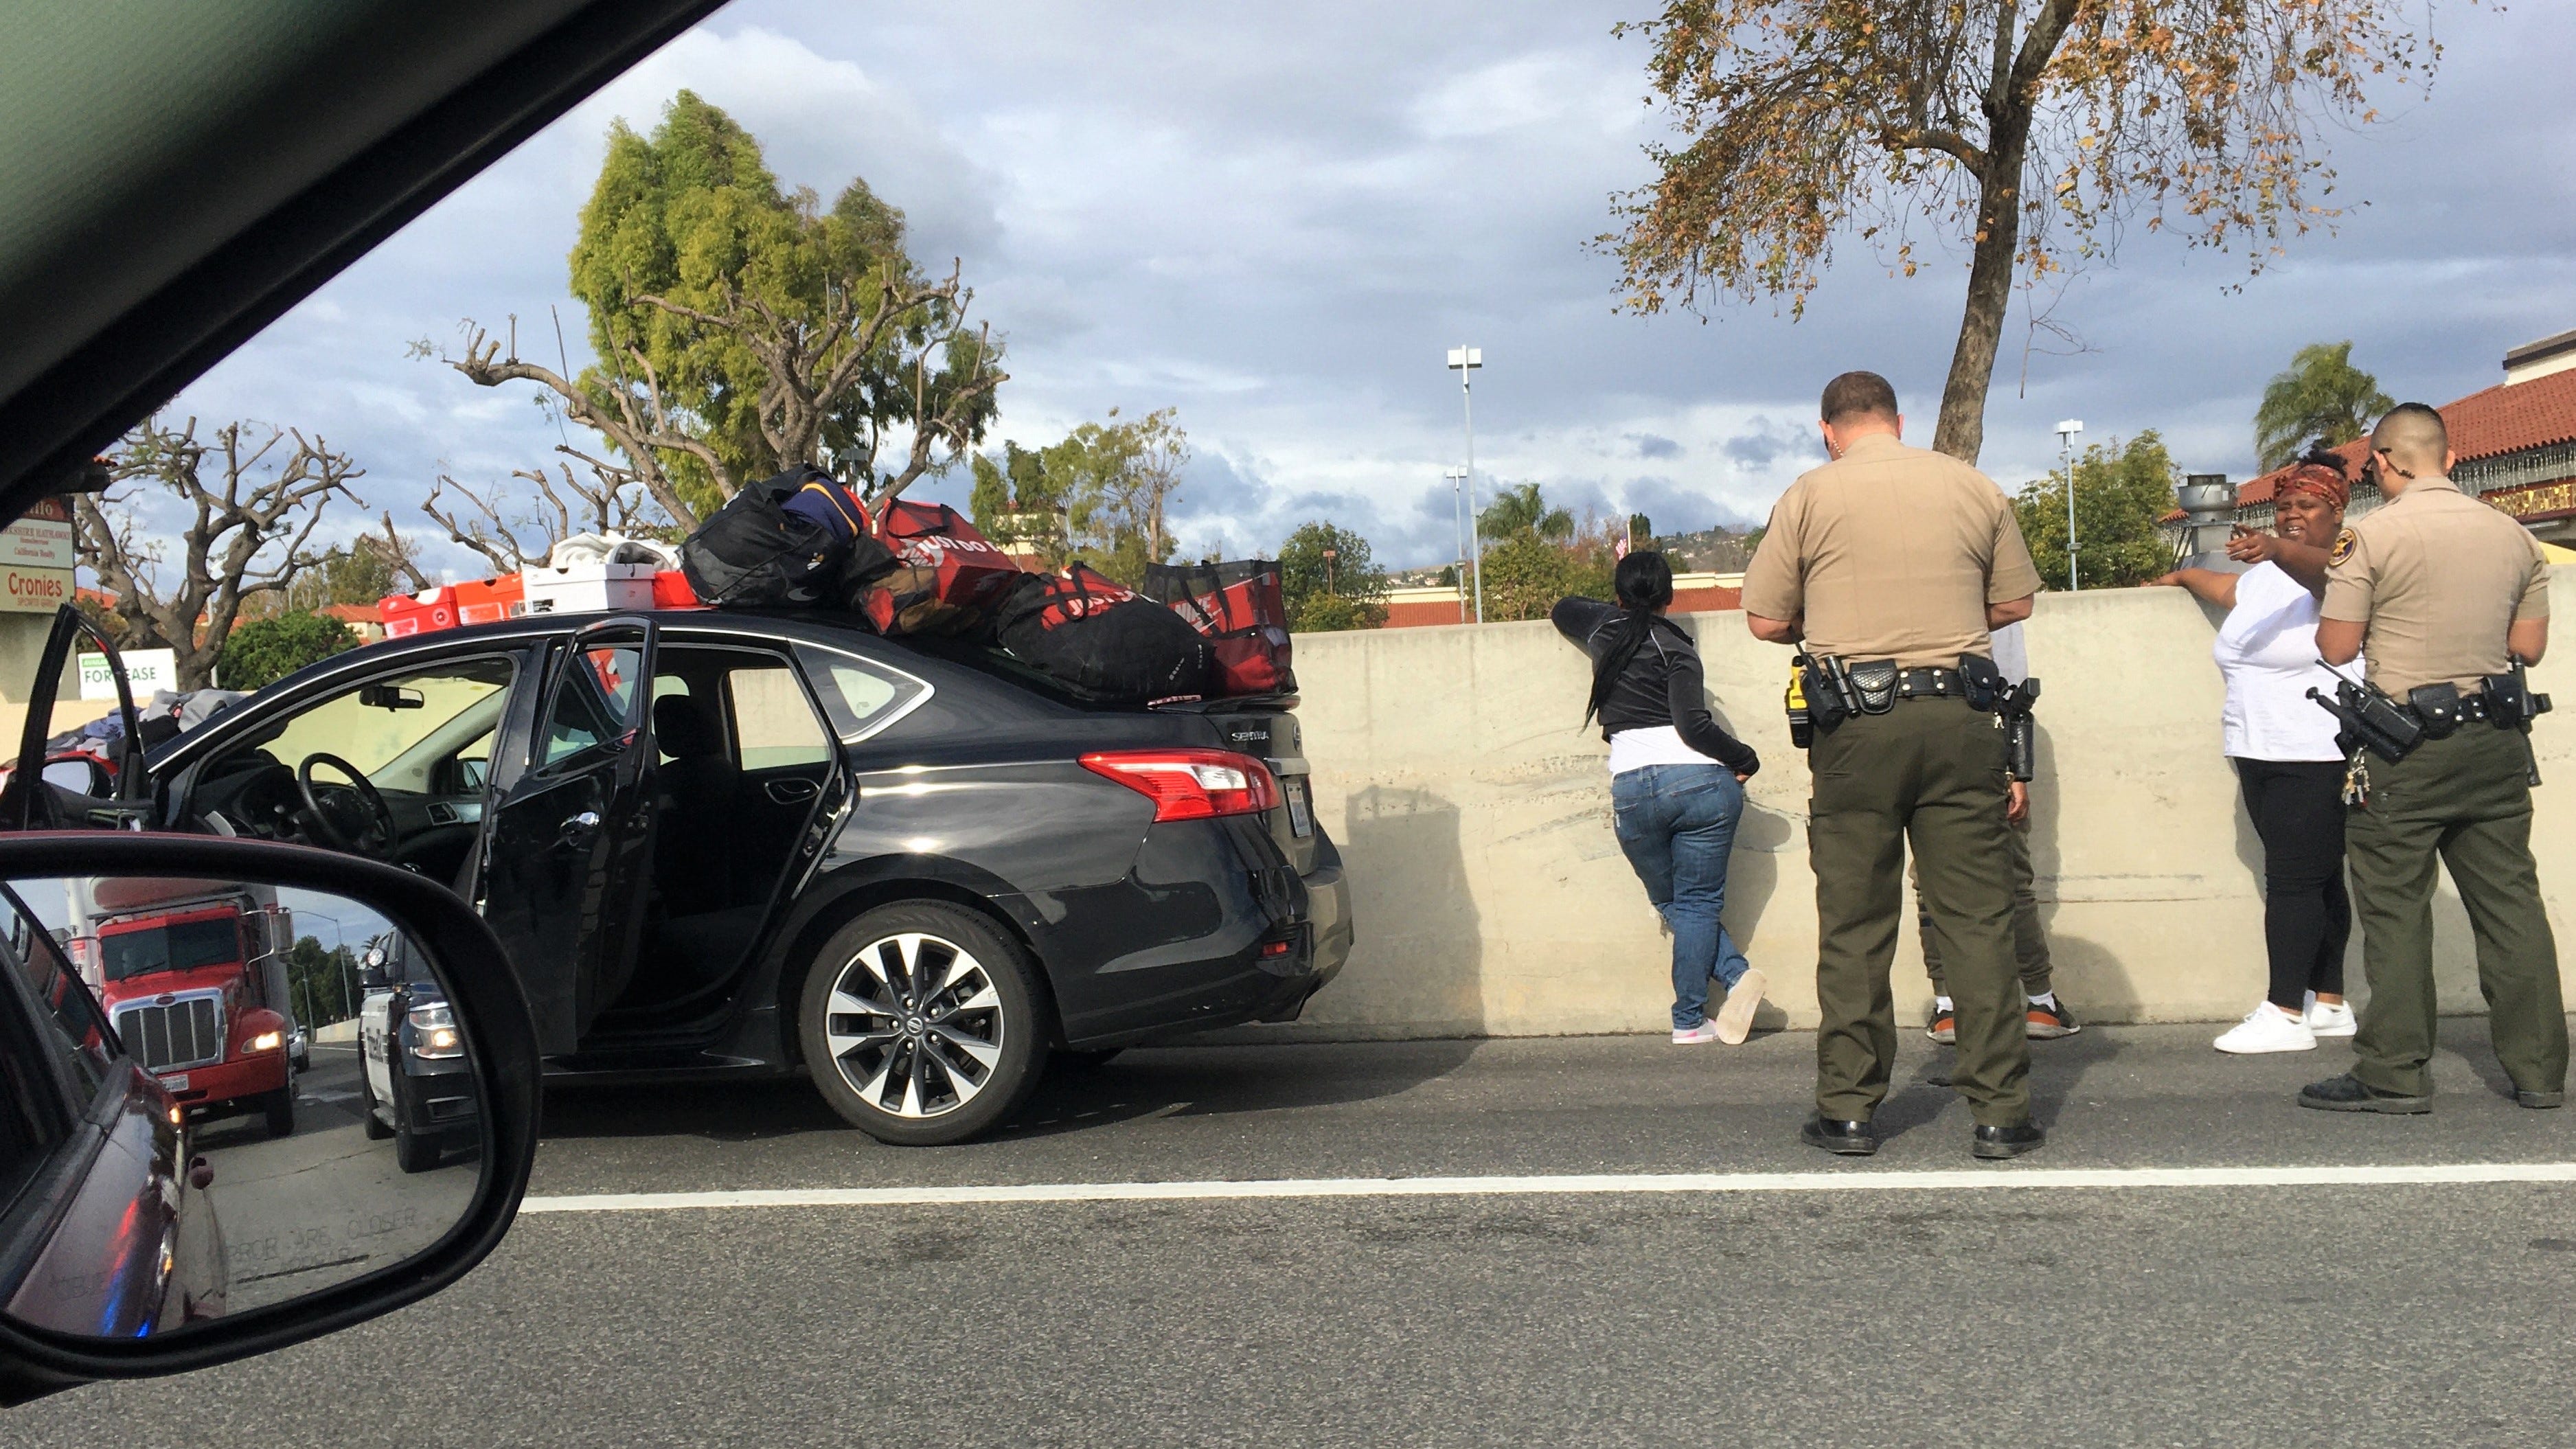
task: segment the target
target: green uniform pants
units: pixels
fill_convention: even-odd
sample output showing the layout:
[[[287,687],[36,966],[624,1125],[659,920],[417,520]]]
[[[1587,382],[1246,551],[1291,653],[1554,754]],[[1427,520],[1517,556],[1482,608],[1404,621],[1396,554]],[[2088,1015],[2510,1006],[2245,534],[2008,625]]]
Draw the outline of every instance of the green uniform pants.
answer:
[[[1900,921],[1904,849],[1909,842],[1956,1011],[1957,1037],[1954,1083],[1981,1125],[2009,1125],[2029,1118],[2024,1000],[2015,966],[2005,741],[1995,719],[1953,699],[1899,701],[1888,714],[1851,717],[1818,737],[1809,754],[1814,781],[1809,836],[1819,915],[1818,1110],[1830,1120],[1869,1120],[1886,1094],[1897,1049],[1890,972]]]
[[[2053,991],[2051,956],[2035,893],[2035,871],[2030,850],[2029,829],[2026,825],[2008,827],[2007,834],[2013,884],[2013,937],[2020,982],[2025,996],[2034,999]],[[1923,958],[1935,996],[1948,995],[1943,966],[1929,910],[1922,896],[1918,861],[1910,868],[1917,899]]]
[[[2426,1067],[2435,1047],[2432,904],[2436,856],[2448,868],[2473,928],[2480,987],[2489,1007],[2493,1047],[2510,1080],[2521,1090],[2563,1091],[2569,1048],[2553,935],[2543,908],[2529,841],[2532,813],[2524,741],[2515,733],[2472,721],[2448,739],[2428,741],[2397,764],[2369,757],[2369,802],[2348,814],[2346,841],[2354,904],[2364,936],[2364,968],[2371,995],[2358,1023],[2354,1076],[2379,1091],[2426,1096],[2432,1088]]]

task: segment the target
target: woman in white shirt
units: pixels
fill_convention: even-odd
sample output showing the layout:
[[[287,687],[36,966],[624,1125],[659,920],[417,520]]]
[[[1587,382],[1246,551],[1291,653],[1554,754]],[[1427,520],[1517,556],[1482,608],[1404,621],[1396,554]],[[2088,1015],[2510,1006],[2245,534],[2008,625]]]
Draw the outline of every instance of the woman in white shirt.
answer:
[[[2254,565],[2241,575],[2187,568],[2154,581],[2182,587],[2228,610],[2212,651],[2225,681],[2224,742],[2264,849],[2269,987],[2266,1000],[2213,1043],[2222,1052],[2245,1054],[2311,1050],[2321,1036],[2352,1036],[2355,1020],[2343,997],[2343,959],[2353,916],[2344,881],[2344,750],[2338,745],[2336,719],[2306,695],[2310,687],[2331,694],[2335,679],[2318,662],[2315,637],[2326,567],[2350,494],[2340,458],[2317,447],[2276,488],[2274,534],[2240,531],[2227,547],[2230,558]]]

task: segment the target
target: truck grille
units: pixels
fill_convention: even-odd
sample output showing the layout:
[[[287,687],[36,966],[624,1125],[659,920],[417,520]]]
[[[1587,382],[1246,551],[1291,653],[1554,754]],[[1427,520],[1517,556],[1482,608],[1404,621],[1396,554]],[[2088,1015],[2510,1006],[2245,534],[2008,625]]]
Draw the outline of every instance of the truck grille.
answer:
[[[114,1022],[125,1049],[149,1071],[160,1072],[216,1063],[222,1057],[222,1023],[218,1000],[213,996],[203,996],[163,1005],[146,1003],[119,1009]]]

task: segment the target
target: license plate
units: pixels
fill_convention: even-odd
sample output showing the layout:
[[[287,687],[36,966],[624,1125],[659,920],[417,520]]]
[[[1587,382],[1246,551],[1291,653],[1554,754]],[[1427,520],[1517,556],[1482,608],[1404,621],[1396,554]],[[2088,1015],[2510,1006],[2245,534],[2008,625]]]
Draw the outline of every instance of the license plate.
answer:
[[[184,1073],[159,1075],[156,1080],[167,1090],[174,1092],[180,1092],[188,1090],[190,1086],[190,1077]]]
[[[1311,835],[1313,831],[1313,822],[1305,781],[1300,778],[1292,778],[1285,782],[1284,792],[1289,810],[1293,836],[1301,838]]]

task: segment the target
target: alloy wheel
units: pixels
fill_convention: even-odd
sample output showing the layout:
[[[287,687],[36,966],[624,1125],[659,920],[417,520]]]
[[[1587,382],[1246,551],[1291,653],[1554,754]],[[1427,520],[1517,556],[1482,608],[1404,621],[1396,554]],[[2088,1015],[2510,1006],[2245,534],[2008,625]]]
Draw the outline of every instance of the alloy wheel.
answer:
[[[936,1117],[962,1108],[991,1084],[1003,1049],[1006,1026],[1001,997],[986,966],[957,942],[924,932],[902,932],[868,943],[843,966],[827,1000],[824,1037],[836,1069],[865,1102],[886,1114],[908,1119]]]

